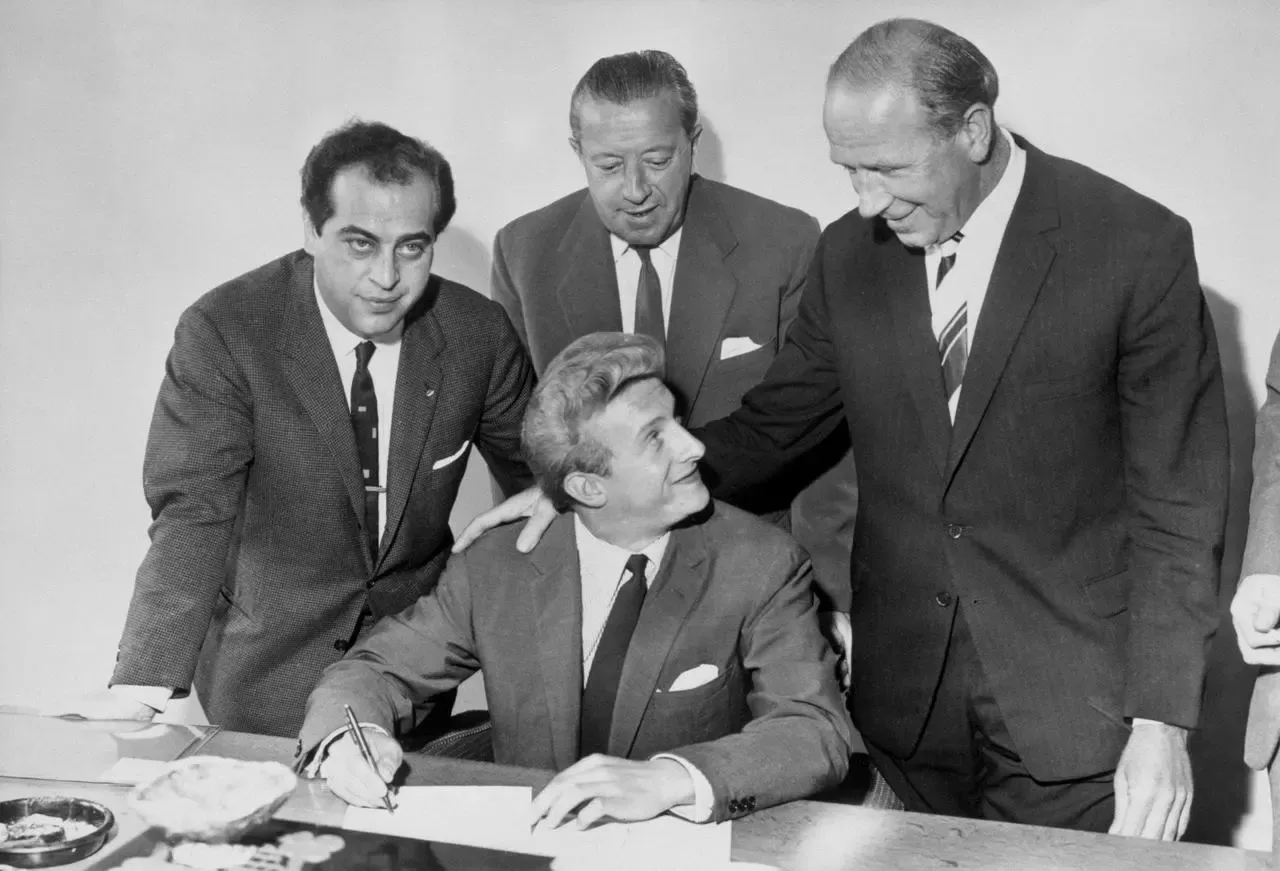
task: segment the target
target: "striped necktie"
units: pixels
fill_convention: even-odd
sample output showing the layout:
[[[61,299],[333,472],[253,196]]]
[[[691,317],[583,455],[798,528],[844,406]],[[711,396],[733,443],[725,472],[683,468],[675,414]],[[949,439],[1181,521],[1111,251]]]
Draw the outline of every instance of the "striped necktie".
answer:
[[[943,380],[945,398],[949,404],[961,386],[967,362],[969,345],[968,336],[967,301],[964,296],[949,295],[951,313],[944,327],[938,335],[938,344]],[[940,291],[945,278],[955,263],[958,243],[964,237],[958,232],[941,245],[942,256],[939,260],[935,285],[935,295]],[[938,296],[938,304],[949,298]]]

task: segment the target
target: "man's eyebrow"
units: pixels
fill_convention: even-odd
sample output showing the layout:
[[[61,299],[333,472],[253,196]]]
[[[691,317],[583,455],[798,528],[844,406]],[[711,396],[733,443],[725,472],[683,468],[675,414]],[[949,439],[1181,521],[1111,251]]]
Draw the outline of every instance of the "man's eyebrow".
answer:
[[[357,235],[373,241],[381,241],[381,238],[372,232],[356,225],[346,225],[340,229],[339,233],[343,235]],[[397,246],[407,242],[420,241],[429,243],[433,241],[434,235],[424,230],[399,237],[394,241]]]

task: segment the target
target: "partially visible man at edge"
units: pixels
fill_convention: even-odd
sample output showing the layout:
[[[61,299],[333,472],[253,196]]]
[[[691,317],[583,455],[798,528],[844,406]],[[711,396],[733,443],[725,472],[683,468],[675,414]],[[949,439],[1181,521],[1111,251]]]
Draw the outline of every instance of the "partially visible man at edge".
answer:
[[[382,124],[353,122],[326,136],[309,154],[301,172],[305,247],[211,290],[181,315],[147,444],[143,483],[153,514],[151,546],[140,568],[109,691],[83,711],[86,715],[148,718],[194,685],[210,722],[233,730],[293,736],[300,727],[305,699],[326,666],[337,660],[375,620],[409,606],[436,584],[452,543],[448,520],[473,443],[501,481],[525,483],[530,477],[519,455],[519,426],[535,378],[526,354],[501,308],[468,288],[430,274],[436,242],[456,209],[449,163],[432,147]]]
[[[528,407],[522,444],[542,490],[566,510],[527,557],[514,548],[515,529],[497,530],[451,559],[438,586],[412,609],[383,621],[340,662],[328,668],[309,700],[299,743],[300,761],[318,765],[335,793],[354,804],[378,805],[403,756],[394,736],[412,730],[441,694],[482,668],[497,763],[560,771],[534,801],[534,816],[556,826],[575,813],[579,826],[601,819],[642,820],[671,809],[694,821],[725,820],[839,784],[847,769],[852,731],[835,676],[835,658],[819,627],[809,561],[788,535],[737,509],[711,501],[696,466],[703,448],[675,418],[673,396],[663,382],[663,351],[652,337],[609,332],[581,337],[550,362]],[[358,710],[379,770],[371,771],[344,725],[343,704]]]
[[[825,229],[788,343],[738,412],[701,430],[714,493],[733,501],[768,483],[836,427],[848,425],[860,474],[852,576],[852,714],[878,769],[910,809],[1175,840],[1186,829],[1193,789],[1186,737],[1200,716],[1208,646],[1217,624],[1217,590],[1228,482],[1226,419],[1216,337],[1198,280],[1189,225],[1159,204],[1078,164],[1050,156],[996,124],[997,72],[976,46],[944,27],[900,18],[869,27],[832,64],[823,116],[832,160],[849,171],[859,208]],[[477,526],[535,508],[526,494],[488,513]]]
[[[599,58],[578,81],[570,99],[570,144],[585,172],[587,187],[512,221],[495,236],[491,291],[511,317],[539,372],[573,339],[602,329],[651,334],[665,346],[667,381],[687,426],[698,427],[736,410],[745,392],[762,378],[794,319],[819,233],[818,222],[806,213],[694,173],[695,155],[702,132],[696,91],[683,66],[667,52],[648,50]],[[849,556],[857,499],[855,474],[845,432],[835,432],[792,478],[796,485],[774,488],[743,505],[770,520],[783,519],[811,558],[826,610],[849,611]]]

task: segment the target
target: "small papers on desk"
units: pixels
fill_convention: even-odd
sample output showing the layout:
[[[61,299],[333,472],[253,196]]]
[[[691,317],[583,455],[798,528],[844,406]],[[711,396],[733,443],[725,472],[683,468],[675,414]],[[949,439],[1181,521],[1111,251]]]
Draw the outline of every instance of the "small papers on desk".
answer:
[[[528,787],[441,787],[403,787],[396,793],[397,807],[393,814],[383,809],[348,807],[342,828],[557,858],[556,869],[611,867],[617,871],[628,868],[701,869],[726,867],[730,860],[731,822],[696,824],[668,815],[638,823],[607,823],[579,832],[571,822],[557,829],[529,831],[529,817],[533,791]]]

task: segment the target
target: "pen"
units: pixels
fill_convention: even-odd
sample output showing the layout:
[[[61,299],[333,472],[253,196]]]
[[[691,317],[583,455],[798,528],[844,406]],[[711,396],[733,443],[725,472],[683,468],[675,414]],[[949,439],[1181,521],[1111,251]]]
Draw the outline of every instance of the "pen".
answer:
[[[349,729],[358,747],[362,757],[377,777],[382,778],[379,773],[369,745],[359,726],[357,719],[350,705],[343,704],[343,706]],[[390,798],[389,786],[382,799],[384,805],[388,812],[394,812],[394,807]]]

